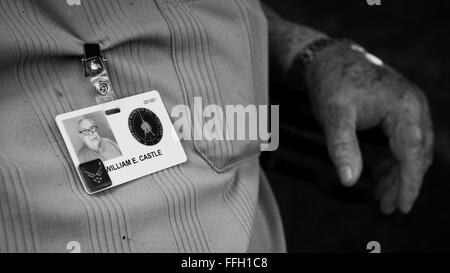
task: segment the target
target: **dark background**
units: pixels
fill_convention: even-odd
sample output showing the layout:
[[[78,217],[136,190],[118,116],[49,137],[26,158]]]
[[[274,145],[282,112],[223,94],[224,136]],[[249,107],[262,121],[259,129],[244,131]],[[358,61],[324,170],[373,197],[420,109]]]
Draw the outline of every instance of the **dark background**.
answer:
[[[450,76],[448,67],[450,43],[449,19],[450,5],[447,1],[416,1],[382,0],[382,6],[370,6],[363,0],[330,1],[318,0],[266,0],[265,2],[284,17],[320,30],[333,37],[346,37],[354,40],[401,72],[424,90],[428,97],[431,107],[436,136],[434,163],[426,176],[419,199],[409,216],[397,212],[389,216],[381,215],[371,190],[375,184],[374,171],[380,164],[388,162],[387,142],[382,134],[376,129],[359,134],[365,163],[363,175],[356,187],[348,189],[340,186],[326,151],[322,134],[311,113],[305,97],[283,96],[290,93],[286,86],[271,75],[271,104],[280,104],[280,147],[276,152],[264,153],[262,163],[272,184],[282,215],[285,228],[288,252],[367,252],[366,243],[374,240],[380,242],[382,252],[426,252],[449,251],[450,237],[450,124]]]

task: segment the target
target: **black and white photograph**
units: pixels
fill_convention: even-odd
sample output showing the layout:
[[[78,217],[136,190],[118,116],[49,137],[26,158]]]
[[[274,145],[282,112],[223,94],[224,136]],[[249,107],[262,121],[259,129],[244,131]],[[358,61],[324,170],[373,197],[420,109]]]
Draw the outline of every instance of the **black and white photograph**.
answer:
[[[123,98],[117,99],[105,103],[57,115],[55,120],[76,171],[87,194],[93,195],[120,185],[185,162],[187,158],[180,141],[158,92],[154,90]],[[164,137],[163,131],[168,132],[168,136]]]
[[[74,150],[75,150],[80,164],[91,160],[100,159],[104,161],[116,158],[123,155],[106,118],[104,111],[95,112],[72,118],[63,121],[64,126],[69,137]]]
[[[0,253],[146,253],[143,259],[164,265],[168,272],[234,272],[243,269],[255,272],[280,271],[278,265],[300,263],[307,253],[339,253],[366,254],[371,257],[388,253],[450,253],[450,125],[448,119],[450,112],[450,30],[450,1],[370,0],[40,0],[0,0]]]

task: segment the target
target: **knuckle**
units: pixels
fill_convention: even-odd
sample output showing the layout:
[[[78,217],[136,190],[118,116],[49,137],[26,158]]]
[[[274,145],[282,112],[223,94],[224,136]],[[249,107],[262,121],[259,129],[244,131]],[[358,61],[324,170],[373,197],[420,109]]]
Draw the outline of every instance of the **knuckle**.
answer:
[[[411,92],[406,92],[401,98],[399,103],[402,110],[410,112],[411,111],[416,111],[420,109],[422,104],[420,98],[415,94]]]
[[[405,185],[405,192],[410,196],[414,198],[419,195],[419,185],[418,185],[414,183],[409,183]]]
[[[415,146],[410,146],[409,149],[409,157],[412,164],[418,168],[423,169],[424,171],[428,169],[431,165],[433,161],[433,149],[427,149],[423,141],[419,142],[415,141],[413,144],[417,145]]]
[[[429,164],[430,161],[428,156],[427,156],[422,152],[416,152],[412,151],[407,158],[408,164],[409,164],[416,169],[421,171],[422,172],[428,168]]]
[[[344,109],[329,108],[327,109],[327,113],[325,116],[324,124],[327,130],[336,131],[350,131],[355,130],[355,124],[354,120],[348,110]]]
[[[331,129],[337,132],[345,133],[352,132],[355,130],[355,126],[351,119],[344,118],[339,119],[341,120],[336,120],[332,125],[330,129]]]
[[[412,127],[406,134],[405,140],[406,144],[412,148],[416,148],[417,149],[423,146],[423,139],[424,139],[422,130],[416,126],[412,126]]]
[[[424,157],[420,156],[416,156],[412,161],[413,165],[417,167],[417,168],[421,168],[425,166],[426,166],[426,161]]]
[[[347,142],[338,142],[340,143],[335,143],[330,146],[330,151],[332,156],[337,159],[347,157],[352,154],[354,149],[353,148],[351,144]]]

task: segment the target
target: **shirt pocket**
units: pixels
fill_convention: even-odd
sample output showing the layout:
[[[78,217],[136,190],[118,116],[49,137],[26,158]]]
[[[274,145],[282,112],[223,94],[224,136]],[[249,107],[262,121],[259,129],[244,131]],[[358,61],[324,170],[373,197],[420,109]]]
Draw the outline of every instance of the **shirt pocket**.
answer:
[[[222,172],[234,166],[258,156],[260,152],[260,142],[258,138],[258,105],[267,104],[267,23],[257,0],[158,0],[158,5],[171,33],[172,58],[186,104],[190,108],[191,116],[204,116],[200,119],[191,119],[203,128],[210,128],[218,138],[208,139],[204,129],[200,139],[193,139],[195,149],[216,171]],[[195,131],[193,123],[191,129],[191,137],[199,136]],[[246,131],[242,140],[242,130]],[[221,128],[217,132],[217,125]]]

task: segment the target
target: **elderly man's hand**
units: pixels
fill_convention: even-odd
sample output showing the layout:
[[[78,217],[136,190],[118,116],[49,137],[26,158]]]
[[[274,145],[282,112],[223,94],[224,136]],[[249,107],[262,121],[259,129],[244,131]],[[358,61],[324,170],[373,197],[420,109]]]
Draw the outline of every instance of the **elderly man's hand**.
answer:
[[[389,139],[390,147],[396,162],[392,167],[388,176],[378,183],[377,190],[382,212],[389,214],[398,209],[404,213],[409,213],[419,193],[423,178],[432,161],[433,145],[433,132],[429,109],[426,98],[422,91],[391,68],[373,61],[363,52],[353,49],[348,45],[334,45],[322,52],[310,67],[306,77],[310,97],[316,117],[322,125],[325,132],[330,156],[335,165],[339,178],[344,185],[351,186],[356,183],[361,173],[363,164],[356,134],[356,130],[365,129],[381,125]]]

